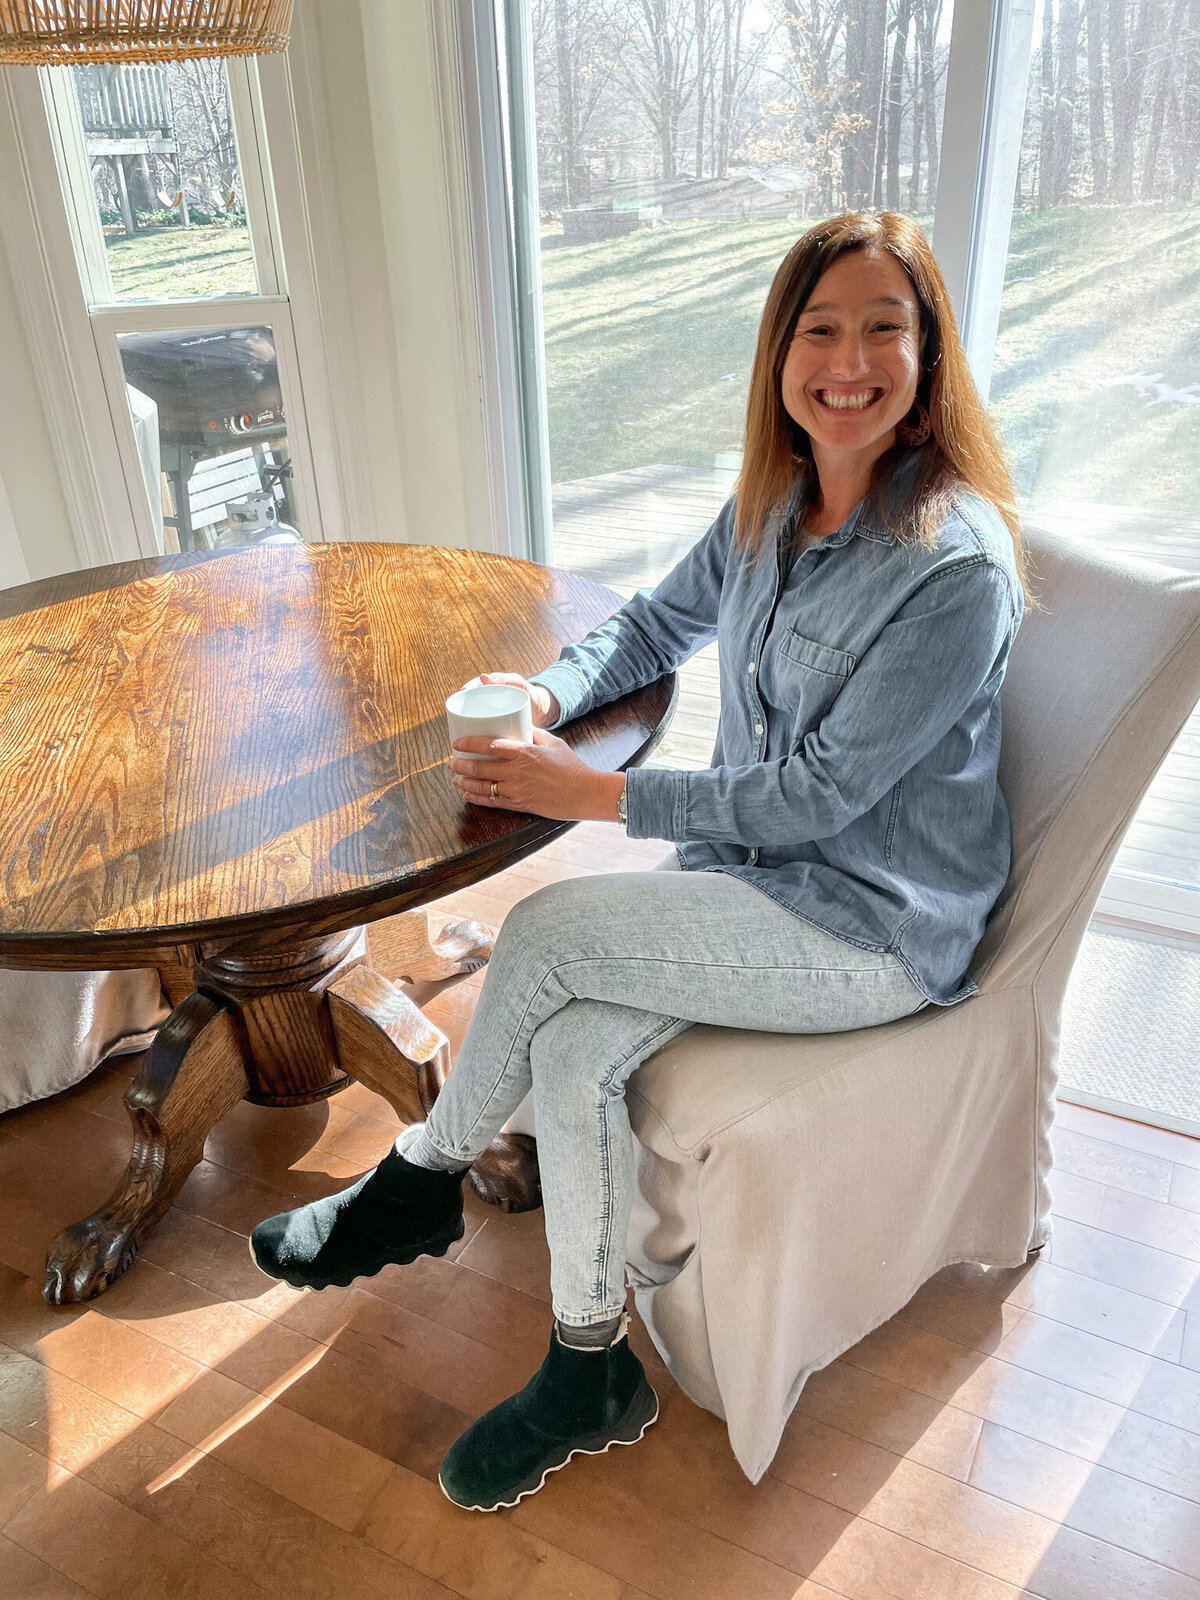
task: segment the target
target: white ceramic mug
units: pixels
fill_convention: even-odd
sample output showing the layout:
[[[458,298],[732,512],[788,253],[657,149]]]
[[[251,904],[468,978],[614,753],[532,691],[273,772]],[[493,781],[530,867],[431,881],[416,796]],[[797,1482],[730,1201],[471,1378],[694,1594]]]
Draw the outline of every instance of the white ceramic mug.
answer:
[[[533,742],[532,704],[529,694],[521,687],[505,684],[470,684],[448,697],[445,704],[451,742],[462,737],[509,738],[528,744]],[[468,759],[487,761],[499,759],[487,754],[472,752]]]

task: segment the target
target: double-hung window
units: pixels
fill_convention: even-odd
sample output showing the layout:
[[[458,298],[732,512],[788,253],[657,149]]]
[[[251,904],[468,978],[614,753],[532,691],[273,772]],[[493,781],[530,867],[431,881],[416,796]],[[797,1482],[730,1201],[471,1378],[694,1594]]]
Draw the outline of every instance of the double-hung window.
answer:
[[[9,195],[24,205],[29,227],[12,229],[23,264],[30,333],[61,439],[83,440],[83,449],[63,447],[59,461],[83,555],[91,561],[241,545],[267,538],[323,538],[322,501],[311,442],[311,412],[322,409],[316,362],[305,362],[289,280],[259,72],[253,60],[236,58],[6,70],[5,91],[21,172],[9,174]]]

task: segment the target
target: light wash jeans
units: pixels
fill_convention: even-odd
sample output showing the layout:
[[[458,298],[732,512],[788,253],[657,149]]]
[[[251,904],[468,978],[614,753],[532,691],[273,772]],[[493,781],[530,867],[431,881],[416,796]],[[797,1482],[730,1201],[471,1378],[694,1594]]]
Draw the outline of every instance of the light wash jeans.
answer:
[[[554,1313],[566,1325],[585,1326],[615,1318],[624,1308],[626,1237],[634,1186],[634,1151],[623,1094],[630,1075],[666,1042],[696,1023],[787,1033],[840,1031],[884,1023],[915,1012],[928,1002],[895,956],[860,949],[803,921],[747,882],[723,873],[657,870],[583,877],[545,886],[514,906],[503,923],[464,1045],[424,1127],[424,1139],[448,1162],[469,1162],[482,1153],[533,1086]]]

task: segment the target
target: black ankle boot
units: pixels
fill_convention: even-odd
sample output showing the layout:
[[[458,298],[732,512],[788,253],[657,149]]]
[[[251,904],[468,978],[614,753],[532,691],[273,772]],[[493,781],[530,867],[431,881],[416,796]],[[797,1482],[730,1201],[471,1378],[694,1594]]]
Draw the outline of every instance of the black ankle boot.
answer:
[[[374,1276],[387,1264],[407,1264],[421,1255],[440,1256],[464,1234],[462,1183],[464,1172],[434,1171],[412,1165],[393,1149],[374,1170],[348,1189],[293,1210],[266,1219],[253,1230],[249,1248],[261,1271],[294,1287],[344,1287],[357,1277]]]
[[[625,1336],[627,1317],[623,1317],[617,1336],[608,1347],[581,1348],[564,1345],[554,1329],[546,1359],[526,1387],[485,1414],[455,1441],[442,1462],[438,1480],[448,1499],[467,1509],[489,1512],[512,1505],[541,1488],[548,1474],[566,1465],[574,1454],[602,1454],[614,1445],[636,1443],[658,1415],[658,1400]]]

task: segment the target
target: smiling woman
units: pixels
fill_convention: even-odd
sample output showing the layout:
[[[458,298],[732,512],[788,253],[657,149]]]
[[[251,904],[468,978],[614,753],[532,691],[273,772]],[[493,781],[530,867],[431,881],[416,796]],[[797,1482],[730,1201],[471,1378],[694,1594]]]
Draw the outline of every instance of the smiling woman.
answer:
[[[895,1021],[929,1005],[954,1006],[976,993],[969,963],[1010,867],[1009,816],[997,782],[1000,686],[1024,604],[1018,544],[1006,475],[969,376],[940,275],[919,229],[889,213],[838,217],[803,236],[778,269],[763,318],[749,400],[746,466],[738,493],[653,593],[641,592],[531,680],[488,672],[531,692],[535,725],[531,741],[458,739],[451,765],[458,789],[472,805],[565,820],[612,817],[634,837],[674,841],[678,871],[605,874],[554,884],[525,898],[504,921],[462,1052],[425,1124],[410,1126],[374,1173],[348,1191],[260,1223],[252,1244],[262,1270],[295,1286],[323,1287],[446,1251],[463,1230],[461,1177],[533,1090],[556,1323],[545,1362],[530,1384],[469,1427],[443,1459],[439,1481],[454,1503],[484,1512],[515,1504],[573,1457],[636,1442],[657,1416],[657,1400],[626,1340],[624,1248],[634,1189],[632,1138],[624,1098],[627,1081],[660,1048],[696,1023],[782,1033],[843,1031]],[[721,725],[710,769],[594,771],[553,730],[668,674],[714,638],[720,638]]]

